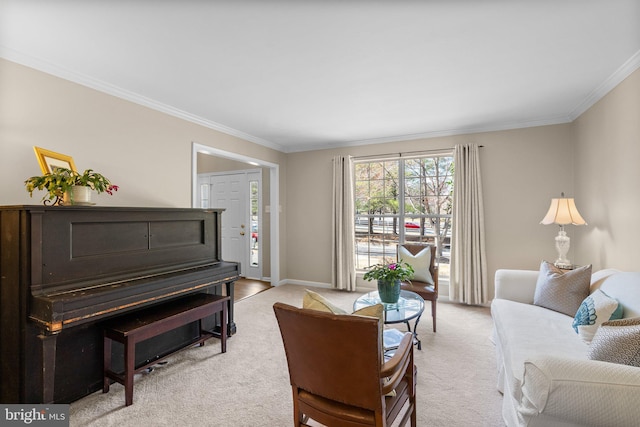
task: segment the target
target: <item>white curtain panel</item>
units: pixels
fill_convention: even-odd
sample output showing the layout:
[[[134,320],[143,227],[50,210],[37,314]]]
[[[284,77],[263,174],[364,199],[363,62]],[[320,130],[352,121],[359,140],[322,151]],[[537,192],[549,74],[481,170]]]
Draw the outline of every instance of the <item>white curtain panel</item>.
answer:
[[[471,305],[480,305],[488,303],[487,278],[483,202],[481,177],[479,159],[479,147],[475,144],[455,145],[454,152],[455,167],[452,224],[452,242],[450,282],[450,300]]]
[[[332,286],[337,289],[352,291],[356,291],[355,250],[354,208],[353,163],[351,156],[335,156],[333,160],[333,205],[332,228]]]

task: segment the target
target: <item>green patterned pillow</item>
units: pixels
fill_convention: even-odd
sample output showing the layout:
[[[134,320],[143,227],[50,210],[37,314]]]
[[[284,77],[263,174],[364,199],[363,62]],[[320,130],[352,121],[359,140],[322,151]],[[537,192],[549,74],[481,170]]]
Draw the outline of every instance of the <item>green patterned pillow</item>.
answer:
[[[574,270],[563,271],[547,261],[542,261],[534,295],[534,304],[540,306],[574,317],[583,300],[589,295],[591,275],[591,265],[580,267]]]
[[[622,318],[623,308],[616,299],[610,297],[599,289],[584,299],[575,316],[573,323],[573,328],[585,342],[590,343],[598,328],[603,322]]]
[[[640,318],[628,318],[604,322],[597,330],[590,345],[589,354],[590,359],[633,366],[640,367]]]

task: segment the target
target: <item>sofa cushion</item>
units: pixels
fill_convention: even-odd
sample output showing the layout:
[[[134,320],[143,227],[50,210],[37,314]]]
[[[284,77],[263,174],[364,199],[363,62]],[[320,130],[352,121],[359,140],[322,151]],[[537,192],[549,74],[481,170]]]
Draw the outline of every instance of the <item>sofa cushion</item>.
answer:
[[[640,370],[629,366],[623,366],[591,360],[579,360],[557,357],[546,357],[525,362],[525,371],[521,401],[518,408],[518,426],[630,426],[638,426],[638,386],[640,379]]]
[[[623,310],[621,306],[616,299],[610,297],[601,290],[597,289],[582,302],[577,312],[573,322],[573,328],[585,342],[589,343],[600,325],[607,321],[621,318]]]
[[[599,288],[609,296],[618,300],[623,307],[623,318],[627,318],[640,317],[640,272],[619,272],[609,276],[598,282],[593,284],[592,291]]]
[[[429,270],[431,265],[431,246],[426,246],[415,255],[412,254],[408,249],[401,245],[398,248],[398,260],[406,263],[413,267],[414,271],[413,279],[433,285],[434,285],[434,281]]]
[[[589,295],[591,278],[591,265],[580,267],[574,270],[563,271],[547,261],[542,261],[534,295],[534,304],[543,307],[574,317],[583,300]]]
[[[491,312],[494,322],[496,342],[503,359],[505,388],[513,392],[512,398],[519,401],[524,368],[524,362],[529,359],[551,356],[574,358],[584,360],[588,360],[588,346],[579,338],[571,327],[572,317],[534,305],[499,299],[494,299],[491,306]]]
[[[589,356],[591,359],[633,366],[640,367],[640,318],[630,318],[605,322],[599,327],[592,340],[589,351]]]

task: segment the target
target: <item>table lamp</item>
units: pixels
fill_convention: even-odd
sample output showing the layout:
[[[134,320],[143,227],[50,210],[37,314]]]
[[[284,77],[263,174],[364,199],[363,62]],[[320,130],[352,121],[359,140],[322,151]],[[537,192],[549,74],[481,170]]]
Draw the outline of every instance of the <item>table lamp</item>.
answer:
[[[558,234],[555,238],[555,245],[558,252],[558,258],[554,263],[555,266],[562,269],[571,269],[573,266],[566,256],[570,247],[570,239],[565,233],[564,226],[569,224],[578,225],[585,225],[587,224],[578,211],[573,198],[564,198],[564,193],[561,193],[561,198],[552,198],[551,204],[547,213],[540,223],[545,225],[556,224],[560,225],[560,230]]]

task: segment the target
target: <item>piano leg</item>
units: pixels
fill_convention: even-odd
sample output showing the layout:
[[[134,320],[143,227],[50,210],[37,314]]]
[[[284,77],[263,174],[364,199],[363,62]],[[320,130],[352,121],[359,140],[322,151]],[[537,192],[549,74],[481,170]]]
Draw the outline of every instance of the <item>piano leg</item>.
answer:
[[[228,311],[227,332],[227,336],[235,335],[236,331],[236,325],[234,321],[234,281],[225,283],[226,289],[226,295],[230,297],[228,304]]]
[[[46,404],[55,402],[54,401],[55,369],[56,365],[56,354],[57,334],[50,335],[46,334],[39,334],[38,337],[41,342],[42,374],[42,382],[41,401]]]
[[[103,329],[103,393],[108,393],[110,389],[110,383],[111,381],[107,374],[107,373],[111,368],[112,344],[112,339],[108,338]]]

